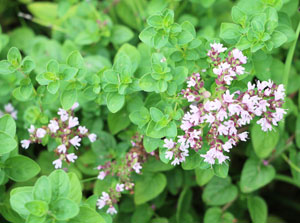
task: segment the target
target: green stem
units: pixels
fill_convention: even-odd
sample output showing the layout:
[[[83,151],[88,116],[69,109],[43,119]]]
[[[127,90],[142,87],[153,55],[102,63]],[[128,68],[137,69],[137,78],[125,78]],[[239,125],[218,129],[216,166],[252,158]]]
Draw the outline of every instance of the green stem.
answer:
[[[291,66],[294,53],[296,46],[300,31],[300,23],[299,21],[298,26],[296,32],[296,38],[293,43],[288,52],[285,64],[284,70],[283,83],[286,89],[287,89],[288,85],[288,83],[290,71]]]
[[[300,173],[300,168],[290,160],[289,159],[283,152],[281,155],[281,156],[289,165],[289,166],[295,170],[296,171]]]
[[[83,182],[81,183],[87,182],[98,179],[97,177],[93,177],[89,178],[86,179],[80,181]]]
[[[294,180],[292,178],[285,175],[277,174],[275,177],[275,179],[283,182],[291,184],[297,187],[300,187],[300,185],[296,184]]]

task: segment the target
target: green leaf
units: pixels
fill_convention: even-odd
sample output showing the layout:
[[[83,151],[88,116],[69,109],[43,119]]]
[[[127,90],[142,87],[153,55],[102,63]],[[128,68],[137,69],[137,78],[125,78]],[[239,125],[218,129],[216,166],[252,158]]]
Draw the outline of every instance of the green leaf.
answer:
[[[72,51],[69,55],[67,59],[67,64],[72,67],[79,68],[83,68],[84,66],[84,61],[79,51],[75,50],[76,51]]]
[[[36,182],[33,189],[33,198],[36,200],[40,200],[44,201],[48,203],[50,203],[51,199],[51,194],[52,196],[51,190],[52,192],[51,184],[49,178],[45,176],[41,176]]]
[[[50,83],[49,83],[47,87],[47,90],[52,94],[56,94],[56,93],[58,90],[60,86],[60,82],[59,81],[55,81]]]
[[[107,118],[108,124],[109,129],[112,134],[116,134],[122,130],[123,130],[129,126],[130,124],[130,120],[127,113],[125,109],[123,109],[116,113],[109,113]]]
[[[138,110],[140,111],[135,111],[130,114],[129,117],[131,121],[135,124],[139,126],[139,128],[141,128],[150,121],[150,114],[147,108],[143,107],[142,107]]]
[[[151,107],[150,109],[150,113],[151,117],[154,122],[159,122],[164,116],[164,114],[158,109],[154,107]]]
[[[177,37],[178,41],[178,45],[184,45],[190,42],[194,39],[194,36],[189,32],[185,30],[183,30]]]
[[[232,19],[234,22],[239,24],[244,25],[246,21],[247,16],[246,15],[239,7],[235,6],[232,9],[231,13]]]
[[[117,84],[115,85],[119,84],[120,80],[119,82],[119,76],[117,72],[111,69],[106,70],[103,74],[103,78],[105,82],[106,81],[108,83],[113,84]]]
[[[295,138],[297,147],[300,148],[300,116],[298,113],[296,124]],[[1,127],[1,123],[0,125]]]
[[[49,61],[46,66],[46,70],[51,73],[56,74],[60,73],[59,72],[59,65],[57,61],[53,59]]]
[[[240,26],[235,24],[229,23],[223,23],[221,24],[220,37],[223,39],[227,42],[230,43],[235,43],[240,37],[241,36],[240,31]]]
[[[31,214],[36,216],[39,217],[46,215],[48,211],[48,205],[45,201],[36,200],[28,202],[24,205]]]
[[[99,214],[94,210],[88,207],[82,206],[81,208],[80,206],[79,214],[69,222],[76,223],[106,223],[106,222],[100,214]]]
[[[161,173],[155,173],[151,174],[149,173],[145,173],[137,178],[137,180],[135,184],[135,188],[134,199],[136,205],[139,205],[144,203],[155,198],[156,197],[162,192],[165,187],[167,183],[167,181],[165,175]]]
[[[209,182],[213,177],[214,176],[214,172],[212,168],[207,169],[203,169],[197,168],[195,170],[196,177],[196,181],[198,185],[203,186]]]
[[[267,215],[268,210],[267,209],[267,205],[265,201],[261,198],[257,196],[252,196],[247,198],[247,205],[250,213],[250,217],[251,217],[253,223],[263,223],[267,222],[267,218],[268,214]]]
[[[269,132],[266,132],[262,131],[260,126],[256,124],[252,126],[251,131],[251,136],[254,150],[258,157],[263,158],[264,158],[268,157],[277,144],[279,139],[279,130],[277,129],[275,129]]]
[[[227,212],[223,213],[222,209],[218,207],[211,207],[213,208],[209,208],[205,213],[204,218],[204,223],[230,223],[235,222],[236,219],[234,217],[231,213]]]
[[[114,26],[113,27],[111,36],[111,40],[113,44],[120,45],[124,43],[129,41],[130,40],[134,37],[134,33],[128,27],[121,25],[116,25]]]
[[[12,115],[5,114],[7,115],[2,116],[0,119],[0,132],[3,132],[7,134],[13,138],[15,136],[16,132],[16,124],[14,120],[11,116]]]
[[[17,187],[19,188],[14,188],[10,193],[10,204],[13,210],[17,212],[18,214],[24,218],[30,214],[30,213],[26,207],[25,206],[26,203],[31,201],[33,200],[32,193],[32,187]]]
[[[153,209],[147,204],[142,204],[144,205],[137,206],[133,214],[132,215],[131,219],[131,223],[149,223],[149,221],[153,215]]]
[[[117,112],[124,106],[125,102],[125,97],[124,95],[120,95],[117,93],[108,93],[106,98],[107,106],[110,112],[115,113]]]
[[[52,201],[56,201],[59,198],[63,198],[68,196],[70,188],[70,184],[68,175],[62,170],[54,170],[49,176],[49,178],[52,190],[52,195],[51,199]]]
[[[65,198],[60,198],[57,200],[52,204],[51,205],[51,211],[57,220],[66,220],[75,217],[79,212],[79,208],[77,204],[73,201],[69,199]]]
[[[158,148],[162,141],[159,139],[152,138],[147,136],[144,136],[143,141],[143,145],[146,151],[149,153],[153,151]]]
[[[78,204],[81,202],[82,196],[82,189],[81,184],[76,174],[72,172],[71,172],[69,173],[68,173],[70,184],[70,189],[67,198],[68,198]]]
[[[36,17],[44,21],[49,22],[49,25],[51,25],[50,21],[51,22],[53,22],[56,20],[57,14],[57,3],[49,2],[33,2],[27,5],[28,9],[35,17]]]
[[[145,74],[139,81],[139,85],[141,89],[147,92],[151,92],[156,90],[156,83],[157,81],[150,75],[152,74]]]
[[[38,217],[34,215],[31,214],[27,217],[26,222],[27,223],[45,223],[46,221],[46,216]]]
[[[204,189],[202,197],[205,202],[209,205],[223,205],[234,200],[237,196],[238,194],[238,190],[236,186],[232,184],[231,183],[231,179],[228,177],[224,179],[216,177],[214,177],[208,184]]]
[[[29,74],[34,68],[35,70],[35,64],[33,60],[29,57],[27,57],[23,59],[21,67],[22,71],[26,74]]]
[[[12,73],[16,70],[12,67],[11,63],[6,60],[2,60],[1,62],[0,60],[0,74],[5,75],[7,75]]]
[[[38,164],[34,161],[26,156],[19,155],[17,156],[11,157],[5,161],[5,169],[4,169],[8,177],[13,180],[17,182],[23,182],[28,180],[35,176],[40,172],[40,168]]]
[[[241,178],[241,182],[240,187],[243,193],[249,193],[258,189],[264,186],[273,180],[275,176],[275,169],[270,165],[264,166],[261,161],[253,159],[248,159],[244,165],[242,171]]]
[[[65,88],[61,95],[60,100],[61,104],[65,110],[69,110],[77,100],[77,91],[78,90],[74,89]]]
[[[228,176],[229,166],[227,163],[223,163],[220,165],[221,164],[217,164],[213,165],[214,174],[217,176],[222,178],[226,178]]]
[[[7,58],[8,62],[10,62],[14,67],[18,67],[21,64],[22,58],[20,51],[15,47],[13,47],[8,51]]]
[[[154,15],[150,16],[147,20],[147,23],[151,26],[155,28],[162,28],[163,24],[163,19],[161,15]]]

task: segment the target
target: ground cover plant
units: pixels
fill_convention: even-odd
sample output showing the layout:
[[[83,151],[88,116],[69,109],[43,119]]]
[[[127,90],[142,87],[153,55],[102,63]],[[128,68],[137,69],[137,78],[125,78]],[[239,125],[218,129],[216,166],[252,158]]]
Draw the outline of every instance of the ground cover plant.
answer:
[[[299,39],[300,27],[299,1],[295,0],[120,0],[59,0],[53,1],[1,0],[0,8],[0,221],[14,223],[232,223],[240,222],[269,223],[297,222],[300,215],[300,136],[300,53]]]

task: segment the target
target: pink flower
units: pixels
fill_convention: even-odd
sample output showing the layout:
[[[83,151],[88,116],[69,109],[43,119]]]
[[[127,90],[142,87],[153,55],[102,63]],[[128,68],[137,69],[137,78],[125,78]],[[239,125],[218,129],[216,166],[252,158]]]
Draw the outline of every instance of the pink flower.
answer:
[[[243,55],[242,51],[240,51],[240,50],[236,48],[231,51],[233,55],[234,59],[238,59],[242,64],[246,64],[247,62],[247,57]]]
[[[268,122],[266,118],[262,118],[256,122],[258,123],[256,124],[260,124],[263,131],[268,132],[266,131],[271,131],[272,129],[272,125]]]
[[[44,138],[47,132],[45,132],[47,131],[42,128],[38,128],[36,132],[36,136],[39,138]]]
[[[52,163],[55,167],[55,169],[58,169],[62,167],[62,161],[59,157],[59,159],[53,161]]]
[[[14,110],[14,108],[11,103],[9,103],[5,105],[4,108],[5,112],[8,113],[12,113]]]
[[[112,214],[117,214],[117,213],[116,209],[112,206],[110,206],[107,210],[107,212],[105,213],[109,214],[114,215]]]
[[[72,128],[80,124],[79,123],[79,122],[77,117],[72,117],[72,115],[69,119],[68,126],[68,128]]]
[[[193,102],[195,100],[195,96],[191,94],[190,93],[187,97],[188,102]]]
[[[175,147],[176,143],[172,141],[174,140],[170,139],[166,139],[168,138],[164,139],[165,144],[163,146],[166,148],[171,149]]]
[[[88,137],[90,141],[91,143],[92,141],[92,143],[96,141],[97,137],[97,135],[93,133],[91,134],[89,134]]]
[[[216,116],[216,118],[220,121],[224,121],[224,119],[227,119],[228,115],[227,117],[227,113],[224,109],[220,109]]]
[[[173,156],[173,152],[171,151],[166,151],[165,156],[166,159],[172,160]]]
[[[77,149],[79,148],[76,148],[80,146],[81,138],[78,136],[73,137],[71,140],[68,141]]]
[[[192,87],[194,87],[196,85],[196,81],[195,80],[191,78],[191,80],[190,78],[187,82],[189,88]]]
[[[67,121],[69,116],[67,112],[68,111],[63,110],[65,109],[59,108],[58,115],[60,115],[61,121],[65,122],[66,121]]]
[[[69,161],[74,163],[75,161],[78,157],[79,156],[77,156],[73,153],[69,153],[71,154],[67,154],[66,156],[68,160]]]
[[[220,43],[212,43],[214,44],[210,44],[211,48],[215,51],[219,53],[225,52],[227,49],[227,48],[222,46],[224,45]]]
[[[101,180],[102,180],[106,177],[106,173],[104,171],[100,171],[97,178]]]
[[[54,120],[50,120],[50,125],[49,123],[48,127],[52,133],[56,133],[59,128],[58,122]]]
[[[29,140],[22,140],[21,143],[21,147],[25,149],[28,149],[30,145],[31,141]]]
[[[34,134],[35,130],[35,129],[34,125],[30,125],[30,129],[29,127],[28,131],[30,134]]]
[[[241,141],[247,141],[248,136],[248,132],[245,132],[238,134],[238,138],[239,137]]]
[[[276,102],[278,100],[280,100],[282,99],[283,100],[285,96],[285,90],[283,85],[281,85],[283,84],[279,85],[277,90],[274,92]]]
[[[79,107],[79,103],[77,102],[75,102],[71,108],[72,111]]]
[[[134,169],[136,173],[140,173],[140,171],[142,168],[142,167],[139,162],[136,162],[133,166],[132,168]]]
[[[218,127],[218,131],[219,135],[228,135],[228,128],[222,124],[221,123]]]
[[[109,193],[103,192],[102,193],[101,199],[106,202],[106,201],[110,200],[110,198],[108,194]]]
[[[230,94],[230,91],[228,90],[227,89],[224,95],[223,93],[223,98],[224,102],[229,103],[230,103],[234,102],[234,98],[233,100],[234,94]]]
[[[80,134],[85,135],[88,131],[88,129],[84,126],[80,126],[78,127]]]
[[[65,154],[67,150],[66,146],[63,144],[59,146],[58,145],[57,149],[59,153],[61,153]]]
[[[102,209],[106,204],[106,202],[104,200],[100,199],[98,199],[97,202],[97,204],[96,204],[98,208],[98,209]]]
[[[180,164],[180,162],[178,158],[176,158],[171,162],[172,163],[170,164],[175,166]]]
[[[117,184],[116,186],[116,190],[117,192],[121,192],[124,191],[124,186],[126,185],[122,184]]]

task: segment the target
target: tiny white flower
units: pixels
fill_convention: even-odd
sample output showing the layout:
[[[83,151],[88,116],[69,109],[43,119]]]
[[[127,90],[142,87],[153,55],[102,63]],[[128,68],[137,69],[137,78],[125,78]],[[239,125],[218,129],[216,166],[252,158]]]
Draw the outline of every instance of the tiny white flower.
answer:
[[[106,213],[109,214],[114,215],[112,214],[117,214],[117,213],[116,209],[112,206],[110,206],[107,211]]]
[[[82,134],[83,135],[87,133],[88,131],[88,129],[84,126],[80,126],[78,127],[80,134]]]
[[[74,146],[75,146],[76,150],[77,149],[79,148],[76,148],[80,146],[81,138],[78,136],[73,137],[71,140],[68,141]]]
[[[96,141],[97,137],[97,135],[93,133],[91,134],[89,134],[88,137],[89,139],[92,143]]]
[[[22,140],[21,143],[21,147],[25,149],[28,149],[30,145],[31,141],[29,140]]]
[[[39,138],[44,138],[47,132],[45,132],[47,131],[42,128],[38,128],[36,132],[36,136]]]
[[[74,110],[79,107],[79,103],[77,102],[75,102],[71,108],[71,110]]]
[[[124,186],[126,185],[122,184],[117,184],[116,186],[116,190],[117,192],[121,192],[124,191]]]
[[[106,204],[106,202],[104,200],[100,199],[97,200],[97,205],[98,209],[102,209]]]
[[[132,168],[134,169],[136,173],[140,173],[140,169],[142,169],[142,167],[139,162],[136,162],[133,166]]]
[[[34,125],[30,125],[30,129],[29,127],[28,131],[31,135],[32,134],[34,133],[35,129]]]
[[[55,169],[58,169],[62,167],[62,160],[60,159],[56,159],[58,160],[54,160],[52,163],[55,167]]]
[[[66,156],[68,160],[69,161],[74,163],[75,161],[78,157],[79,156],[77,156],[73,153],[69,153],[71,154],[67,154]]]
[[[50,120],[50,125],[49,123],[48,127],[52,133],[56,133],[59,128],[59,126],[58,122],[54,120]]]
[[[80,124],[79,123],[79,122],[77,117],[72,117],[72,115],[69,119],[68,126],[68,128],[72,128]]]
[[[59,153],[61,153],[65,154],[67,150],[66,146],[63,144],[59,146],[58,145],[57,149]]]

